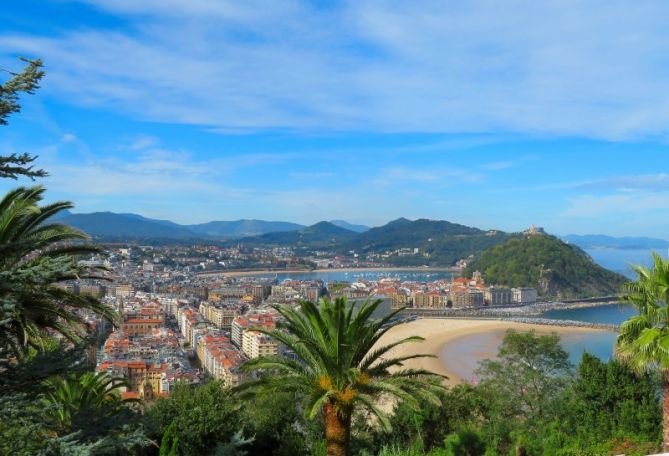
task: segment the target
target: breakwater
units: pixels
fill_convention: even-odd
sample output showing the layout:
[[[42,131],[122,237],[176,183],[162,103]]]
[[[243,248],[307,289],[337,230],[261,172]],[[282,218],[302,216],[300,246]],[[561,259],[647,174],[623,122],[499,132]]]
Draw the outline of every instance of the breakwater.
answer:
[[[598,307],[613,304],[620,301],[618,297],[605,297],[585,300],[557,301],[549,302],[539,302],[535,304],[524,306],[494,307],[470,308],[408,308],[401,312],[405,315],[420,317],[447,317],[458,318],[481,317],[510,318],[539,316],[549,311]]]
[[[420,318],[456,319],[457,320],[477,320],[508,321],[518,323],[537,325],[543,325],[557,327],[588,328],[595,329],[617,332],[620,326],[612,324],[562,319],[556,319],[532,317],[521,317],[516,315],[504,316],[478,315],[480,316],[468,315],[448,315],[442,314],[440,315],[406,315],[400,318],[399,321],[408,322]]]
[[[505,320],[520,323],[564,327],[574,327],[598,329],[617,332],[620,326],[611,324],[589,322],[574,320],[562,320],[543,318],[526,318],[516,317],[514,318],[506,318]]]

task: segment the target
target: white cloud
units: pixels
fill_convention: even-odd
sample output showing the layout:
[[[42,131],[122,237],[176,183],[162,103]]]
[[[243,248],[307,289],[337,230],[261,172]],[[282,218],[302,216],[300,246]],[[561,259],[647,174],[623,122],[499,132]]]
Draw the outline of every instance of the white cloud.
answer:
[[[420,1],[410,2],[358,0],[319,10],[301,1],[276,2],[207,0],[181,1],[88,0],[89,4],[121,17],[130,24],[128,29],[75,29],[54,37],[0,33],[0,50],[44,57],[49,69],[44,91],[78,104],[101,107],[146,120],[200,125],[224,131],[271,129],[312,129],[439,132],[470,132],[501,131],[614,138],[666,135],[669,122],[669,68],[661,57],[669,54],[669,36],[664,19],[669,13],[669,4],[660,0],[631,5],[623,0],[512,2],[501,3],[484,0],[465,2]]]
[[[569,207],[561,214],[566,217],[583,218],[596,218],[606,216],[622,214],[643,213],[649,216],[648,212],[652,211],[669,209],[669,191],[648,193],[646,192],[624,193],[617,193],[606,195],[583,195],[575,197],[569,200]]]

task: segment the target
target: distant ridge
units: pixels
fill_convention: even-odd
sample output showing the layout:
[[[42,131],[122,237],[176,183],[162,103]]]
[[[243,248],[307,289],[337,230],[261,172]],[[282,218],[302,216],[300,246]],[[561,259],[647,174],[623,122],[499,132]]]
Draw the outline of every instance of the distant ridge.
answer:
[[[169,222],[149,219],[132,214],[118,214],[110,212],[98,212],[87,214],[70,214],[55,220],[61,223],[83,230],[95,238],[112,239],[127,239],[166,238],[180,240],[196,238],[197,234],[185,227]]]
[[[235,243],[257,245],[292,246],[310,248],[335,248],[343,242],[353,238],[358,235],[353,231],[340,227],[330,222],[322,221],[315,224],[296,231],[275,232],[251,237],[242,238],[234,241]]]
[[[270,233],[297,231],[308,228],[304,225],[283,221],[269,221],[253,219],[242,219],[230,221],[214,221],[198,224],[183,225],[168,220],[154,219],[137,214],[130,213],[98,212],[82,214],[76,214],[69,211],[64,211],[52,220],[84,230],[96,239],[131,240],[141,239],[146,240],[156,239],[165,240],[173,239],[178,240],[193,239],[226,240],[257,236]],[[367,231],[369,226],[352,224],[343,220],[334,220],[326,223],[356,233]]]
[[[669,246],[669,241],[662,239],[646,237],[616,237],[605,235],[572,235],[574,234],[561,237],[565,241],[577,245],[582,248],[588,249],[603,248],[626,249],[659,249],[666,250]]]
[[[357,224],[352,224],[346,221],[342,220],[330,220],[329,222],[335,225],[348,230],[360,233],[367,231],[371,228],[365,225]]]
[[[199,234],[211,237],[236,238],[259,235],[274,232],[296,231],[306,226],[294,223],[278,221],[267,221],[251,219],[242,219],[234,221],[214,221],[201,224],[192,225],[188,225],[188,228]]]

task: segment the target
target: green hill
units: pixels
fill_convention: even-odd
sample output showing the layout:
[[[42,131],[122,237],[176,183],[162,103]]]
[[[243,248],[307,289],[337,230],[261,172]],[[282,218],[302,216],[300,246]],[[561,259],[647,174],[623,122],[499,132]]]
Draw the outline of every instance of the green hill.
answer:
[[[356,233],[347,229],[335,225],[329,222],[323,221],[313,225],[294,231],[277,232],[269,233],[257,236],[247,237],[234,241],[234,243],[253,245],[284,246],[302,248],[316,249],[321,248],[333,248],[350,239],[356,236]]]
[[[352,250],[362,253],[379,253],[401,249],[418,249],[418,253],[391,257],[387,260],[398,266],[417,266],[421,265],[440,266],[452,266],[459,260],[478,253],[490,247],[505,242],[513,235],[499,231],[487,231],[450,222],[420,219],[413,221],[404,218],[400,218],[382,226],[373,228],[354,237],[344,244],[342,250],[347,251]]]
[[[596,264],[589,255],[576,246],[564,243],[555,237],[547,235],[535,235],[516,238],[484,251],[471,262],[462,274],[469,278],[476,269],[481,272],[487,283],[514,287],[527,286],[536,288],[540,295],[554,297],[562,299],[580,297],[611,295],[619,292],[620,287],[627,279],[623,276],[608,270]]]

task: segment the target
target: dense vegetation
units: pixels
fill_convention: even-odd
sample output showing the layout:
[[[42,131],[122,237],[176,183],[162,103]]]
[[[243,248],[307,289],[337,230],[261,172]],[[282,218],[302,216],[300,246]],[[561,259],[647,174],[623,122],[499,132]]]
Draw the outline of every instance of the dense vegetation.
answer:
[[[417,248],[419,253],[415,255],[393,256],[388,260],[397,266],[418,266],[422,265],[439,266],[453,266],[459,260],[478,253],[490,247],[508,240],[512,235],[498,231],[487,232],[479,229],[444,221],[438,221],[423,219],[412,221],[401,218],[380,227],[373,228],[357,236],[342,246],[342,251],[353,250],[363,253],[382,253],[386,251],[392,251],[404,248],[413,249]]]
[[[470,277],[474,271],[480,271],[487,283],[514,287],[527,286],[536,288],[542,296],[565,298],[597,296],[617,294],[626,279],[622,276],[599,266],[580,248],[567,244],[552,236],[546,235],[534,235],[509,240],[505,243],[484,251],[468,265],[463,274]]]
[[[335,225],[332,223],[323,221],[296,231],[273,232],[251,237],[247,237],[234,241],[235,244],[294,247],[298,249],[330,249],[335,248],[344,242],[356,236],[356,232]]]
[[[662,379],[663,403],[663,448],[665,452],[669,452],[669,352],[667,348],[669,344],[669,259],[665,260],[659,254],[653,253],[653,268],[647,268],[640,266],[632,266],[638,277],[636,281],[625,284],[624,288],[626,301],[634,307],[637,313],[622,325],[616,343],[616,351],[619,358],[623,360],[638,373],[643,373],[649,371],[658,371]]]
[[[660,380],[656,374],[637,375],[618,361],[603,362],[586,353],[576,369],[571,366],[557,336],[509,332],[505,338],[497,361],[485,361],[479,371],[481,382],[477,385],[462,385],[447,389],[438,394],[438,401],[417,398],[418,408],[407,402],[399,402],[389,418],[389,430],[363,412],[352,416],[351,455],[429,455],[433,456],[484,455],[611,455],[616,454],[643,455],[658,451],[661,439],[661,411],[657,396]],[[300,394],[283,392],[259,396],[251,403],[222,389],[216,381],[201,387],[180,386],[169,398],[160,400],[148,410],[146,418],[151,437],[158,440],[169,430],[170,442],[177,441],[177,455],[189,454],[308,455],[324,456],[326,448],[322,421],[308,419],[299,404],[303,399]]]

